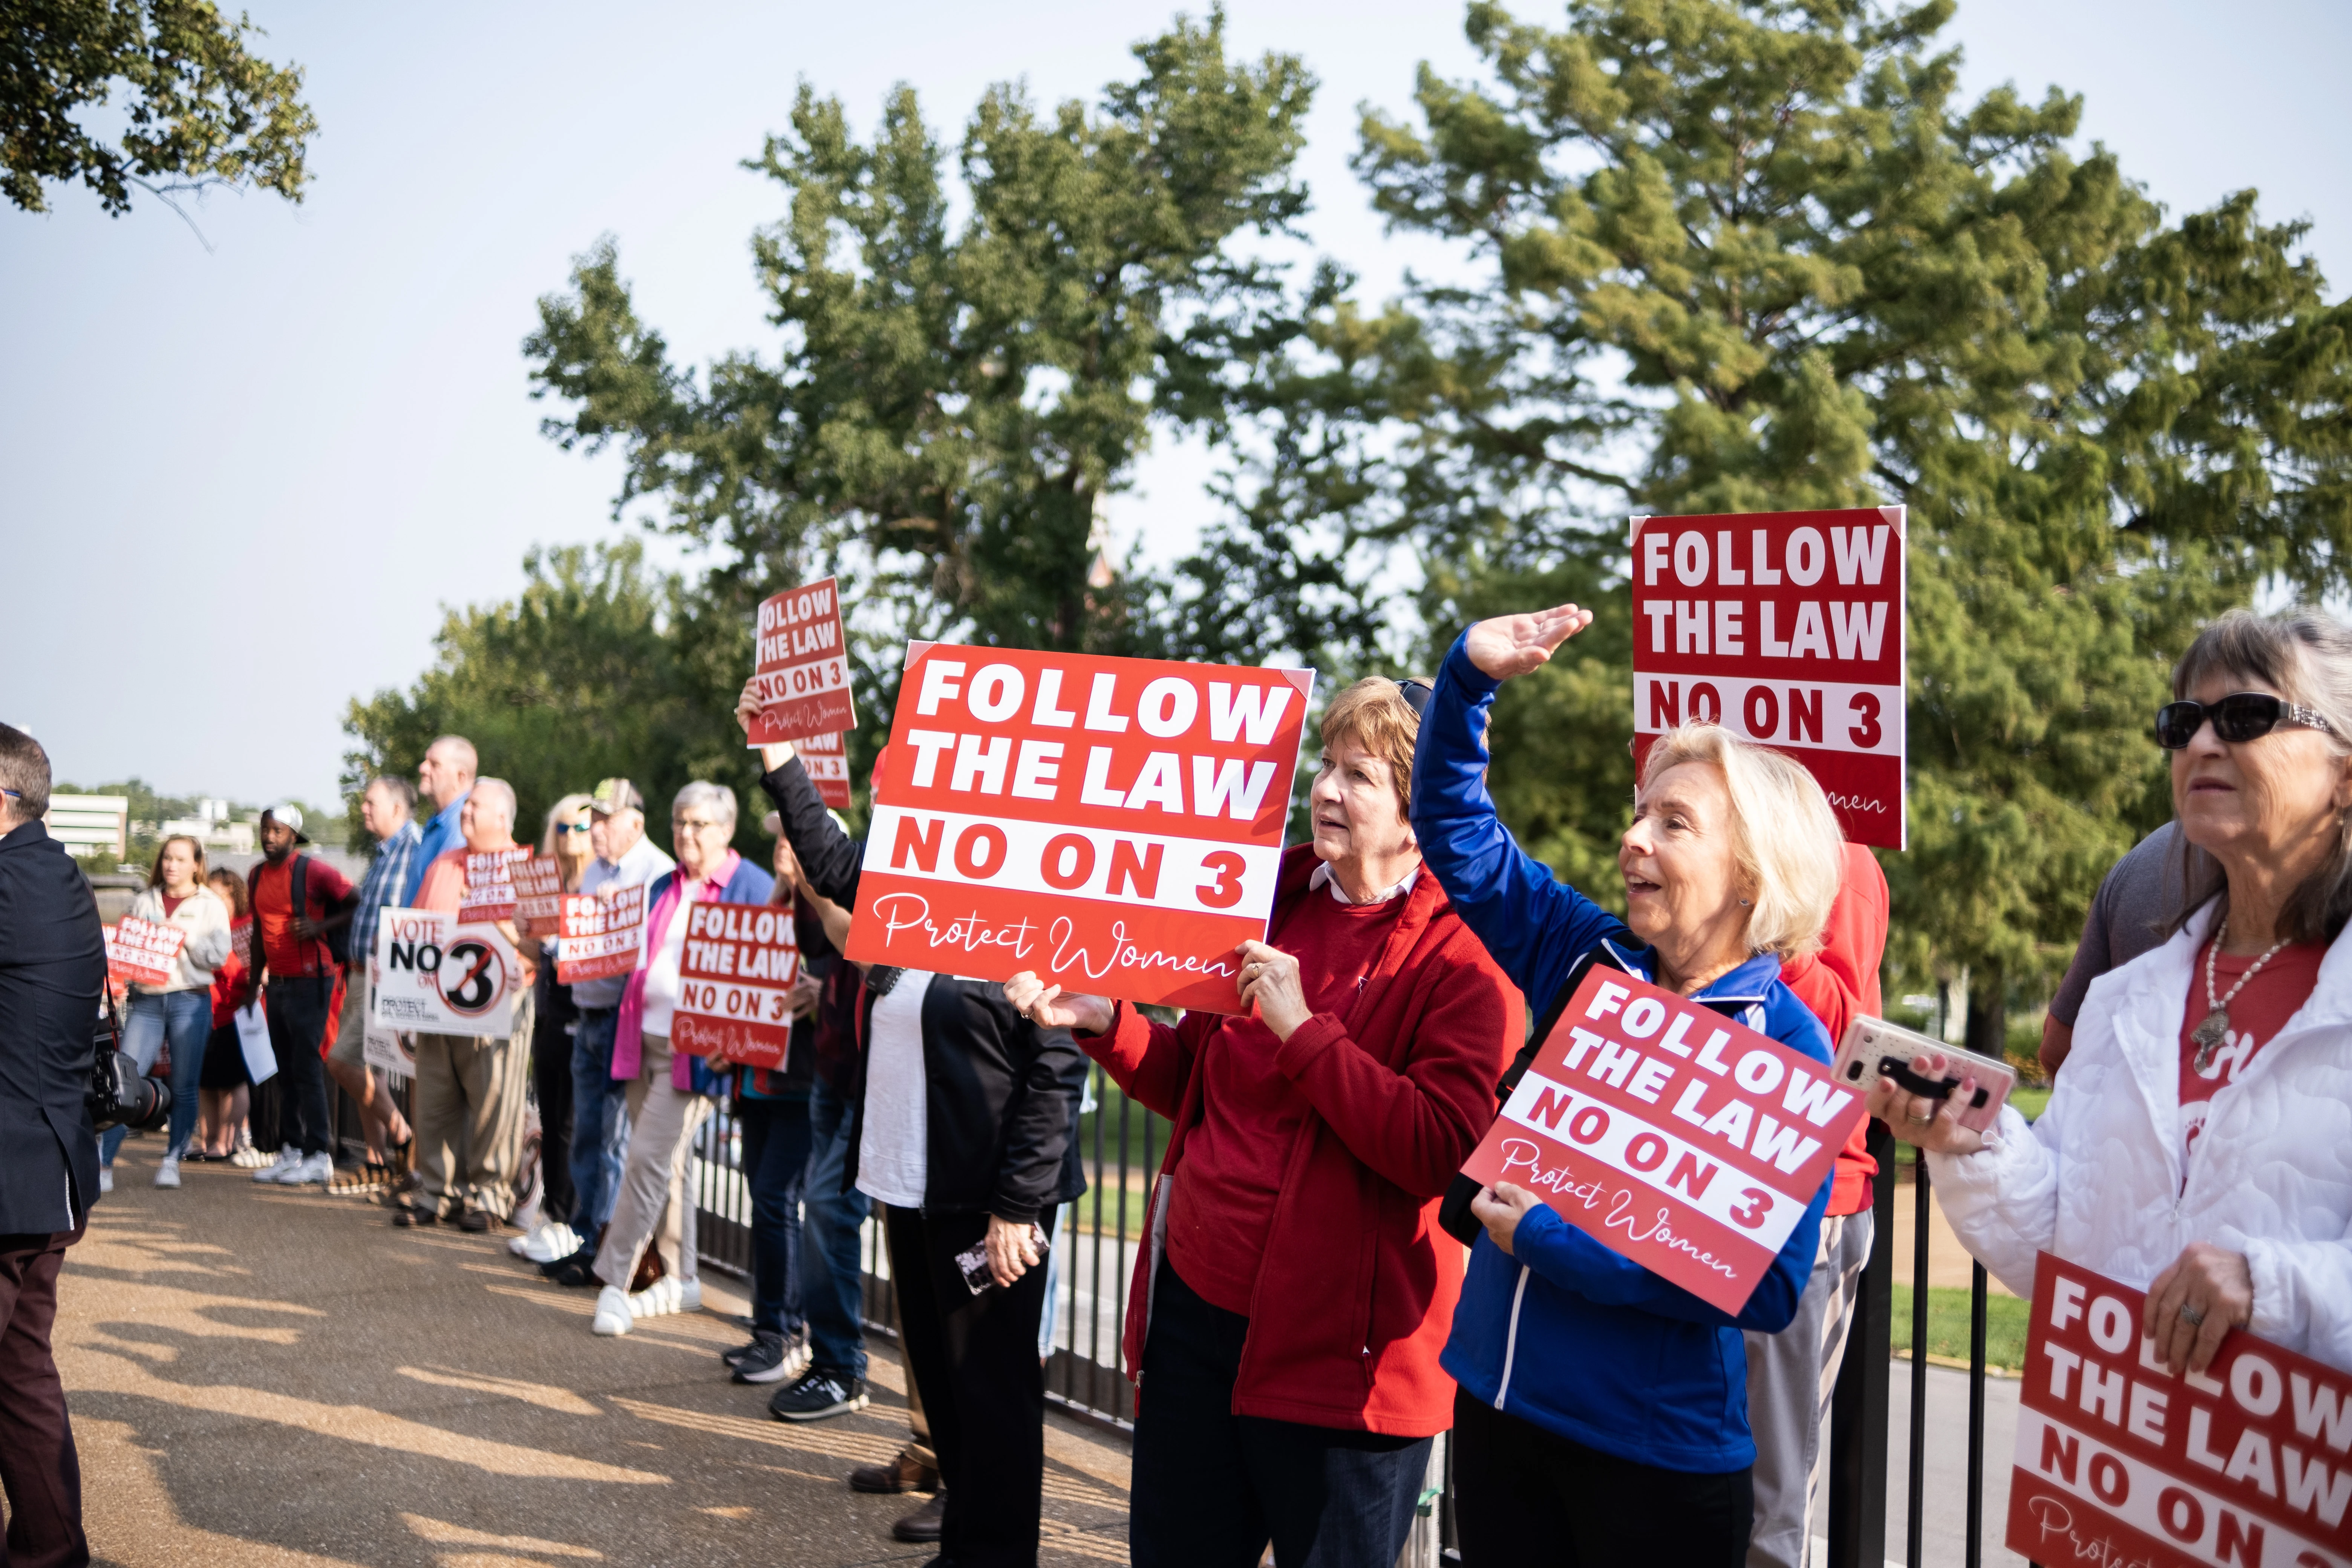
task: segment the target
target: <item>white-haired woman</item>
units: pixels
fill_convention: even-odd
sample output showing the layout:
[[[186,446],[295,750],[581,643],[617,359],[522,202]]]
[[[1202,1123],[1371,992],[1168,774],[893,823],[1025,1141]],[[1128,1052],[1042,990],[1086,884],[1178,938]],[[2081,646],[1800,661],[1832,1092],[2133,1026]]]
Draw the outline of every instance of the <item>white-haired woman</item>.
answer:
[[[672,1014],[680,992],[688,905],[695,901],[764,904],[773,889],[771,874],[730,847],[737,823],[737,798],[729,787],[697,780],[685,785],[675,798],[671,821],[677,868],[650,884],[639,963],[622,996],[611,1076],[623,1083],[632,1128],[620,1191],[593,1267],[602,1285],[591,1327],[599,1335],[626,1334],[635,1318],[699,1310],[700,1299],[694,1237],[693,1196],[684,1178],[693,1141],[724,1084],[702,1058],[670,1050]],[[658,1235],[670,1247],[663,1276],[633,1293],[630,1289],[641,1260]]]
[[[2173,1372],[2205,1370],[2230,1328],[2241,1327],[2338,1368],[2352,1370],[2352,949],[2341,939],[2352,908],[2352,630],[2322,613],[2293,611],[2272,616],[2225,615],[2195,639],[2174,672],[2173,701],[2158,710],[2155,738],[2168,752],[2188,898],[2168,942],[2092,983],[2051,1105],[2031,1127],[2011,1109],[1983,1137],[1958,1126],[1948,1108],[1881,1079],[1870,1103],[1900,1137],[1927,1150],[1937,1194],[1961,1243],[2011,1290],[2030,1297],[2041,1250],[2148,1291],[2143,1329]],[[1948,1062],[1939,1052],[1917,1058],[1915,1068],[1942,1076]]]
[[[1502,1183],[1472,1205],[1481,1225],[1442,1365],[1457,1380],[1454,1463],[1462,1554],[1468,1564],[1742,1564],[1749,1547],[1755,1447],[1746,1415],[1744,1329],[1777,1332],[1791,1321],[1814,1261],[1826,1182],[1740,1313],[1729,1315],[1595,1242],[1523,1189]],[[1815,945],[1839,889],[1843,838],[1822,791],[1797,763],[1714,726],[1688,726],[1658,737],[1646,761],[1618,859],[1628,912],[1622,922],[1524,853],[1497,818],[1486,782],[1489,708],[1501,680],[1536,669],[1592,617],[1573,605],[1477,623],[1448,652],[1424,716],[1416,757],[1411,816],[1425,858],[1463,918],[1528,999],[1540,1037],[1590,966],[1616,967],[1714,1008],[1825,1063],[1832,1053],[1822,1025],[1780,981],[1781,963]]]

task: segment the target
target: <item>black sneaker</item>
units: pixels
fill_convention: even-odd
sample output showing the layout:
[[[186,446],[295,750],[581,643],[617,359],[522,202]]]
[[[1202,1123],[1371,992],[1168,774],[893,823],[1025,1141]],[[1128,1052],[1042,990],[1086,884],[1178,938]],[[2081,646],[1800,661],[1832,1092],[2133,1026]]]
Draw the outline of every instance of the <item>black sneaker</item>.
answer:
[[[733,1381],[740,1384],[759,1384],[779,1383],[800,1374],[808,1366],[808,1351],[795,1341],[783,1335],[768,1332],[760,1334],[751,1352],[734,1363]]]
[[[730,1368],[757,1352],[761,1346],[764,1334],[755,1331],[751,1342],[722,1352],[720,1360]]]
[[[537,1265],[543,1276],[552,1279],[569,1267],[576,1264],[583,1268],[593,1265],[596,1249],[592,1246],[584,1245],[573,1253]]]
[[[811,1421],[861,1410],[868,1405],[868,1396],[863,1381],[833,1369],[811,1369],[770,1399],[769,1410],[777,1420]]]

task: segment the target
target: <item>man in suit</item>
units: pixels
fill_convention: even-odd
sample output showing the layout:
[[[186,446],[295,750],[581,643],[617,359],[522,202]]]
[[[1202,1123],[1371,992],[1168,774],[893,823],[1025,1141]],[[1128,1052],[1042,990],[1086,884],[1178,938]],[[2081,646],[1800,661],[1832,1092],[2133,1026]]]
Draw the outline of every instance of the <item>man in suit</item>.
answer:
[[[90,1560],[83,1528],[78,1462],[62,1387],[49,1344],[64,1249],[80,1237],[98,1189],[97,1140],[85,1098],[93,1067],[94,1024],[107,972],[100,922],[89,888],[68,854],[43,827],[52,777],[46,752],[29,735],[0,723],[0,1480],[9,1509],[5,1557],[11,1568],[78,1568]]]

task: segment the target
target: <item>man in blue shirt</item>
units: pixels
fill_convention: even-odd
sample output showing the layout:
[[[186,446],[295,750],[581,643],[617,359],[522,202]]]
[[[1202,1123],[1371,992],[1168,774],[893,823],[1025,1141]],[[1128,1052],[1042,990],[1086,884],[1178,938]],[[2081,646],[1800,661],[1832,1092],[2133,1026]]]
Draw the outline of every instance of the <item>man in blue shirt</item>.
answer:
[[[415,899],[427,868],[437,857],[465,842],[459,822],[464,803],[470,794],[478,769],[475,746],[462,736],[446,735],[433,742],[418,768],[420,794],[435,806],[436,814],[425,825],[396,907],[415,907]]]
[[[370,1007],[370,967],[380,914],[418,874],[417,852],[423,839],[414,816],[415,791],[404,778],[383,776],[372,780],[362,791],[362,825],[380,841],[374,858],[361,885],[348,935],[344,1011],[327,1060],[327,1070],[351,1097],[360,1111],[373,1169],[389,1169],[389,1155],[411,1141],[408,1125],[366,1061],[363,1046]]]

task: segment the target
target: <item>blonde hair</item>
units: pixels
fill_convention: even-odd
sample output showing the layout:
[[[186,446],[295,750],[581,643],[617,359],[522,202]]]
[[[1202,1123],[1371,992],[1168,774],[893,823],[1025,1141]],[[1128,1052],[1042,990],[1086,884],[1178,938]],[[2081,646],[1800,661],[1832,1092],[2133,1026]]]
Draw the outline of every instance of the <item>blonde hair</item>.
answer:
[[[593,801],[588,794],[575,792],[564,795],[551,807],[546,816],[540,849],[541,855],[552,856],[556,853],[556,826],[592,806]]]
[[[1717,767],[1725,781],[1736,827],[1734,856],[1753,900],[1747,941],[1751,951],[1792,959],[1816,949],[1842,884],[1844,837],[1822,789],[1805,767],[1778,751],[1748,742],[1717,724],[1691,723],[1665,731],[1652,744],[1637,787],[1645,794],[1666,770],[1685,763],[1702,763]]]
[[[1391,764],[1402,820],[1409,812],[1413,758],[1420,717],[1401,693],[1398,680],[1370,676],[1349,685],[1332,700],[1320,721],[1319,735],[1325,752],[1340,742],[1350,742]]]

